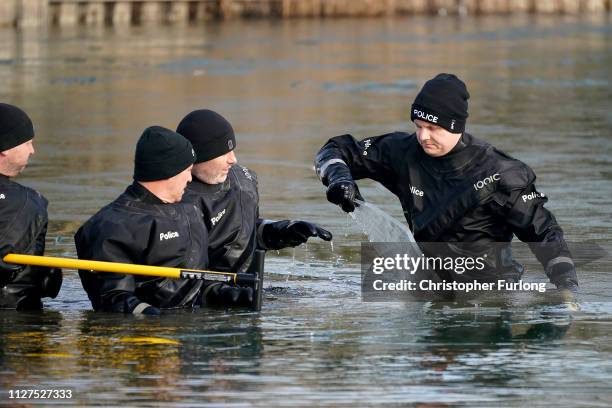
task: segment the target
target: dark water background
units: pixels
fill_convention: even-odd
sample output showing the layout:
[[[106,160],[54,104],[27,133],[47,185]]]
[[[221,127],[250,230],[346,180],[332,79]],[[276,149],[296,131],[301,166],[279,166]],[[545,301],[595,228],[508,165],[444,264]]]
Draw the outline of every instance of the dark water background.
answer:
[[[47,254],[75,257],[72,236],[80,224],[130,184],[134,144],[145,126],[157,124],[173,128],[189,110],[206,107],[217,110],[231,121],[237,133],[239,161],[259,173],[262,215],[274,219],[300,218],[318,222],[335,232],[334,244],[313,241],[299,249],[268,253],[266,302],[261,313],[210,311],[176,313],[150,319],[93,314],[75,272],[67,270],[61,296],[47,303],[45,313],[0,312],[0,403],[15,407],[20,402],[8,399],[8,389],[71,388],[73,399],[52,402],[57,405],[236,406],[376,405],[461,406],[608,406],[612,404],[612,275],[608,264],[590,264],[579,271],[583,291],[574,308],[544,295],[515,306],[503,300],[475,304],[397,303],[361,303],[359,280],[359,242],[367,238],[350,218],[324,200],[324,191],[312,170],[312,157],[328,137],[348,132],[360,137],[410,129],[409,106],[423,82],[439,72],[454,72],[467,82],[471,95],[469,131],[531,165],[538,175],[538,187],[551,198],[548,205],[564,228],[568,240],[606,245],[612,235],[612,29],[609,16],[581,17],[504,17],[211,23],[200,27],[140,27],[120,29],[65,29],[47,32],[0,30],[0,100],[22,106],[35,121],[37,153],[19,181],[37,189],[50,200]],[[365,197],[400,220],[402,215],[398,201],[374,183],[362,183]],[[543,280],[542,271],[533,271],[530,279]],[[52,401],[20,401],[45,405]]]

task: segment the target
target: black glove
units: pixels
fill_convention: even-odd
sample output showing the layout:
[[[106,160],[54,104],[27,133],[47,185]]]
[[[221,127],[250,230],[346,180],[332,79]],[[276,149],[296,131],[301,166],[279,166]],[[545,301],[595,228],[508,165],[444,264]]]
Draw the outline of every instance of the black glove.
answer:
[[[123,298],[122,302],[117,302],[113,303],[112,309],[107,311],[117,312],[120,311],[126,313],[131,313],[135,315],[143,315],[156,316],[161,314],[159,309],[147,303],[141,301],[137,297],[132,294],[124,294],[120,295]]]
[[[355,201],[355,199],[363,200],[355,183],[346,181],[341,181],[330,185],[327,190],[326,195],[329,202],[339,205],[342,209],[344,211],[348,213],[353,212],[358,205]]]
[[[24,265],[7,263],[3,261],[4,256],[12,251],[12,246],[7,246],[0,249],[0,286],[10,283],[20,271],[26,267]]]
[[[311,237],[318,237],[329,242],[332,238],[332,233],[324,229],[313,223],[297,220],[293,221],[287,220],[269,223],[264,225],[262,233],[262,240],[267,249],[280,249],[288,247],[294,247],[306,242]]]
[[[137,305],[132,311],[133,314],[138,315],[158,316],[161,314],[160,309],[157,308],[146,303],[142,302]]]
[[[155,316],[159,316],[161,314],[160,309],[157,308],[153,306],[147,306],[142,312],[143,315]]]
[[[54,298],[58,295],[63,281],[62,270],[59,268],[49,268],[43,279],[42,284],[42,289],[43,297],[47,297]]]
[[[204,302],[207,306],[225,306],[248,307],[252,306],[254,293],[252,287],[243,287],[231,286],[224,283],[213,283],[203,292]]]
[[[355,203],[355,198],[363,201],[363,197],[360,194],[358,188],[353,179],[349,169],[345,164],[337,163],[329,166],[325,171],[322,181],[328,188],[326,193],[328,201],[341,207],[346,213],[353,212],[358,204]]]
[[[5,285],[13,281],[17,275],[23,268],[25,266],[19,265],[15,265],[7,264],[0,262],[0,287]]]
[[[6,263],[0,258],[0,269],[5,271],[18,272],[24,268],[25,268],[25,265],[16,264]]]
[[[574,265],[568,262],[564,262],[553,265],[547,273],[551,282],[556,285],[557,289],[566,289],[575,294],[578,290],[578,281]]]

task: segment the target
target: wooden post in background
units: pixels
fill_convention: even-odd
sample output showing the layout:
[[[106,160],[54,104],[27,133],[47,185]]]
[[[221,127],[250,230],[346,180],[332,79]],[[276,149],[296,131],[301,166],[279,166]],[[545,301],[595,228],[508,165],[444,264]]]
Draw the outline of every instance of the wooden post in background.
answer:
[[[17,11],[17,5],[16,0],[2,0],[0,3],[0,27],[7,26],[12,26],[16,25]]]
[[[48,0],[17,0],[16,15],[16,25],[20,27],[35,27],[47,25],[48,18],[49,4]],[[5,0],[3,2],[11,2],[15,0]]]

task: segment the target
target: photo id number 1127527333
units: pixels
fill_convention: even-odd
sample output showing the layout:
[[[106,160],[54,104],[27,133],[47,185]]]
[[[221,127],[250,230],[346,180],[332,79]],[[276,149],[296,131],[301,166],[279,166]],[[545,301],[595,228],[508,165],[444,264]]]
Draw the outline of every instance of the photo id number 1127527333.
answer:
[[[72,390],[68,389],[12,389],[8,391],[8,395],[9,399],[72,399]]]

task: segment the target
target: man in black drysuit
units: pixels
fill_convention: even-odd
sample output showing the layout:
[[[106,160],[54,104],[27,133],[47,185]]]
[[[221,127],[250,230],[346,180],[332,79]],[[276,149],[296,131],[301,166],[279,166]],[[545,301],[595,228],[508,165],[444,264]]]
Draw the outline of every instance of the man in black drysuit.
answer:
[[[195,160],[195,153],[190,142],[176,132],[157,126],[146,128],[138,142],[135,155],[134,182],[116,200],[103,208],[83,225],[74,236],[79,258],[105,261],[175,267],[187,269],[205,269],[209,266],[207,250],[208,236],[201,212],[195,205],[180,202],[186,186],[191,179],[191,169]],[[186,279],[170,279],[154,277],[80,271],[81,280],[95,310],[100,311],[155,315],[160,314],[160,309],[193,307],[203,305],[222,303],[229,306],[249,306],[253,299],[253,288],[232,287],[225,284]]]
[[[378,181],[399,198],[408,224],[426,256],[429,242],[444,243],[451,253],[454,245],[448,243],[465,243],[475,248],[495,247],[495,242],[508,244],[501,249],[496,249],[485,270],[474,274],[448,274],[443,271],[437,271],[443,279],[493,281],[500,278],[509,281],[518,281],[523,273],[523,267],[512,259],[509,244],[514,235],[527,243],[545,269],[547,276],[557,287],[577,291],[578,283],[575,268],[561,229],[554,217],[544,206],[548,199],[535,188],[536,176],[529,166],[497,149],[493,146],[464,132],[466,120],[469,94],[464,83],[453,74],[440,74],[425,83],[411,107],[411,119],[417,127],[416,133],[395,132],[358,141],[348,134],[332,138],[319,151],[315,160],[316,169],[326,189],[329,202],[340,205],[345,212],[352,212],[355,207],[354,198],[360,196],[354,180],[368,178]]]
[[[328,241],[332,239],[332,233],[310,222],[294,220],[274,221],[259,218],[259,198],[257,176],[253,171],[245,167],[238,165],[234,151],[236,144],[233,128],[228,121],[216,112],[204,109],[194,111],[185,116],[177,127],[177,132],[192,142],[197,157],[192,170],[193,180],[187,187],[183,201],[197,204],[202,211],[209,233],[209,260],[211,269],[220,271],[247,272],[256,249],[279,249],[296,246],[306,242],[311,237],[319,237]]]
[[[11,181],[9,177],[15,177],[25,169],[29,158],[34,152],[33,141],[34,131],[32,122],[26,113],[12,105],[0,103],[0,309],[35,310],[42,309],[41,297],[55,298],[60,290],[62,279],[61,269],[3,263],[2,258],[9,253],[36,255],[43,255],[45,248],[45,237],[48,223],[47,206],[48,202],[43,196],[34,190]]]

